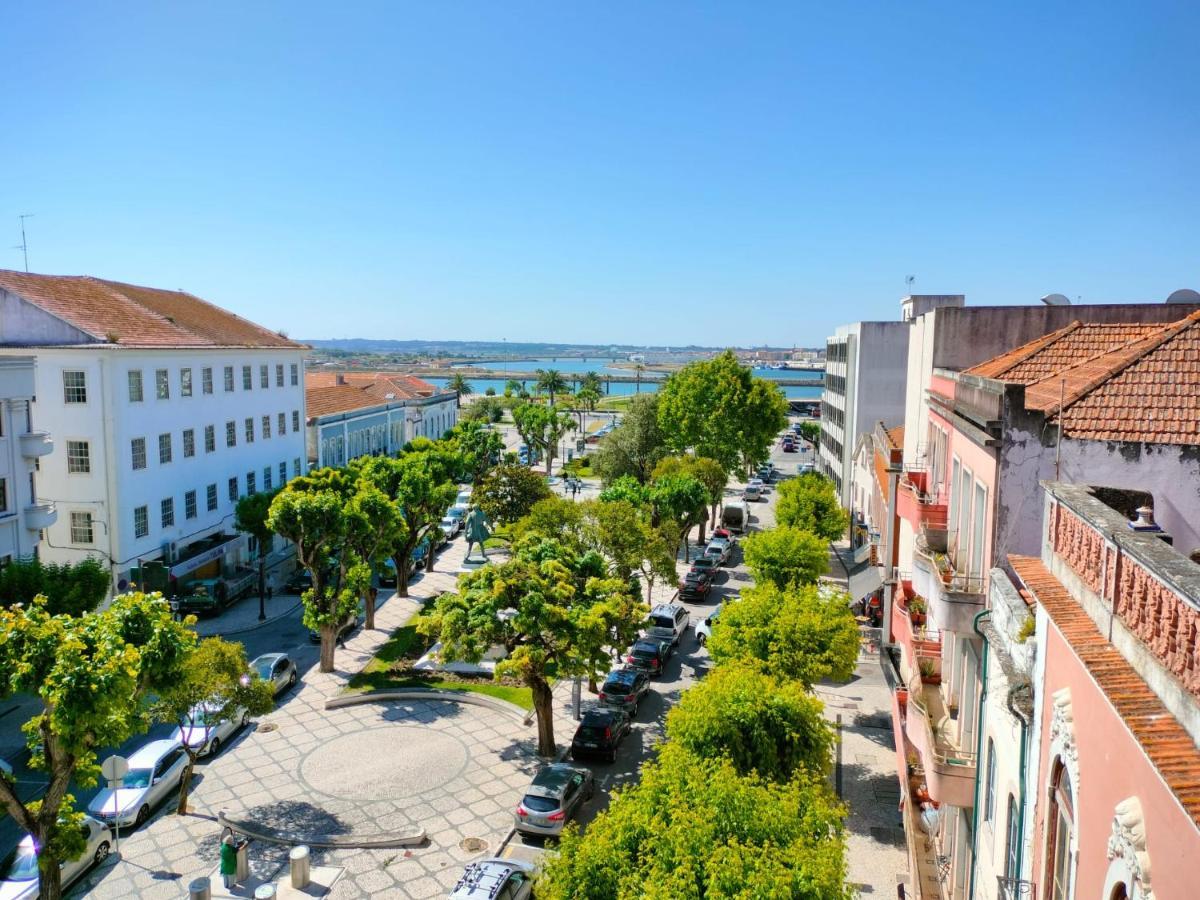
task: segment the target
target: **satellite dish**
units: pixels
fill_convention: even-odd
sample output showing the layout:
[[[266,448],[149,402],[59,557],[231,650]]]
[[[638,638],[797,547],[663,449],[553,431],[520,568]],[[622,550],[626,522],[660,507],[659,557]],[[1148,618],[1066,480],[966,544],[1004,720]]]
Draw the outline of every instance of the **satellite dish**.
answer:
[[[1167,298],[1165,302],[1168,304],[1200,304],[1200,293],[1192,289],[1180,289],[1171,293]]]
[[[1042,303],[1049,306],[1065,306],[1070,305],[1070,301],[1068,297],[1060,293],[1052,293],[1041,298]]]

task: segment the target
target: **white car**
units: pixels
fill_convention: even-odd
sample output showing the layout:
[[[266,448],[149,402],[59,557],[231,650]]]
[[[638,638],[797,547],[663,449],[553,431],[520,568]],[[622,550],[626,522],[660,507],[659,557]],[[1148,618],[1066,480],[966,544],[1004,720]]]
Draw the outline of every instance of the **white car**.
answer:
[[[467,863],[463,875],[448,896],[454,900],[528,900],[532,895],[534,866],[530,863],[515,859],[489,858]]]
[[[0,897],[4,900],[35,900],[41,896],[39,888],[37,851],[32,835],[26,835],[15,849],[0,864]],[[107,825],[87,815],[80,826],[86,845],[84,851],[78,859],[61,863],[61,883],[64,890],[93,865],[102,863],[108,856],[112,845],[112,833]]]
[[[88,813],[109,826],[114,824],[141,826],[149,817],[151,809],[179,788],[188,757],[178,740],[164,739],[148,742],[128,757],[129,769],[119,789],[103,788],[88,805]]]
[[[743,499],[749,501],[756,501],[762,499],[763,495],[761,483],[756,485],[752,482],[747,485],[742,494]]]
[[[440,524],[443,532],[447,540],[452,540],[461,530],[464,520],[448,516],[442,518]]]
[[[181,724],[173,736],[176,741],[197,752],[199,756],[208,756],[217,754],[221,746],[241,727],[249,723],[249,712],[244,708],[235,709],[231,717],[221,719],[218,715],[222,706],[213,704],[199,704],[190,710],[186,722]]]
[[[712,628],[721,613],[723,608],[723,604],[721,604],[701,622],[695,625],[694,631],[697,643],[702,646],[706,644],[711,635]]]
[[[467,489],[459,492],[456,497],[454,505],[459,506],[469,506],[471,501],[472,493],[471,489]]]

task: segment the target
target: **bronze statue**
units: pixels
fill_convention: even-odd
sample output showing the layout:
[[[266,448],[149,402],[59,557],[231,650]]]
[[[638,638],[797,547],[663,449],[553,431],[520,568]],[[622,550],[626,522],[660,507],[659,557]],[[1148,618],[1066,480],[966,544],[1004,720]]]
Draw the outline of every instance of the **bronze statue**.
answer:
[[[467,515],[465,522],[465,532],[467,545],[465,558],[470,559],[472,548],[475,543],[479,544],[482,558],[486,560],[485,542],[491,535],[486,515],[479,507],[473,505]]]

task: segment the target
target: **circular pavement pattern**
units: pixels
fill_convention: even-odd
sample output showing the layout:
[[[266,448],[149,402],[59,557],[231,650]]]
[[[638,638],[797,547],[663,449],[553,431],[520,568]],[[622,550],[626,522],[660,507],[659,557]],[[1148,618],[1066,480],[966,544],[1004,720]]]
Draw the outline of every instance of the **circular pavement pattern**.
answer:
[[[335,798],[367,801],[408,797],[444,786],[461,775],[469,763],[468,748],[458,737],[424,727],[388,726],[340,736],[311,751],[300,763],[300,777],[311,789]]]

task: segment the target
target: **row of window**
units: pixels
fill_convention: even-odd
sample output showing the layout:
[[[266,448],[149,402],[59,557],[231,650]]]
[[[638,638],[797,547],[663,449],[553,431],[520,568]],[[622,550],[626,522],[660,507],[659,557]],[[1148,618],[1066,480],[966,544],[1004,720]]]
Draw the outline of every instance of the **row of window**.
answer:
[[[131,463],[133,471],[147,468],[147,445],[145,436],[131,439]],[[170,432],[158,435],[158,459],[160,464],[170,463],[173,459],[173,437]],[[195,429],[185,429],[182,433],[182,452],[185,459],[196,455]],[[214,425],[205,425],[203,433],[204,453],[216,452],[216,434]],[[256,417],[245,417],[243,424],[244,443],[254,443],[256,433]],[[225,425],[225,442],[227,447],[236,447],[238,431],[237,422],[231,419]],[[272,416],[264,415],[260,417],[261,427],[258,432],[264,440],[272,437]],[[281,437],[287,433],[288,418],[286,413],[280,411],[275,420],[275,433]],[[72,444],[81,444],[86,458],[87,442],[68,441],[68,471],[73,472],[80,471],[85,472],[90,471],[90,461],[86,469],[71,468]],[[291,414],[291,426],[293,434],[300,431],[300,412],[294,409]]]
[[[87,402],[87,372],[82,370],[63,370],[64,402],[68,404],[82,404]],[[142,369],[132,369],[127,372],[129,402],[142,402],[145,398],[144,376]],[[156,399],[170,400],[172,388],[171,374],[169,368],[154,369],[154,388]],[[192,367],[183,367],[178,370],[178,392],[180,397],[192,397],[194,389]],[[204,366],[200,371],[200,389],[202,394],[210,395],[214,393],[214,368]],[[254,365],[242,365],[241,370],[242,390],[247,391],[254,389],[255,378]],[[258,384],[261,389],[270,388],[272,381],[272,366],[262,363],[258,368]],[[225,392],[234,392],[235,386],[236,366],[228,365],[223,367],[223,387]],[[274,386],[285,387],[285,365],[280,363],[274,365]],[[299,364],[293,363],[288,366],[287,381],[290,386],[299,386]]]
[[[244,477],[244,481],[237,476],[231,476],[227,481],[227,496],[230,504],[236,504],[240,497],[257,493],[260,487],[258,472],[250,470]],[[261,489],[267,492],[287,483],[288,477],[288,463],[282,460],[277,467],[269,466],[262,468]],[[91,543],[91,513],[71,513],[72,543]],[[135,538],[148,537],[150,529],[150,509],[148,505],[136,506],[133,512]],[[176,506],[174,496],[160,500],[159,519],[162,529],[174,527],[176,521]],[[183,519],[188,520],[198,517],[199,498],[197,489],[184,492]],[[207,511],[212,512],[218,509],[218,483],[211,483],[205,487],[204,503]],[[292,478],[301,475],[301,458],[295,458],[292,462]],[[86,535],[88,540],[76,540],[76,516],[81,517],[79,535]],[[86,532],[83,527],[85,515],[87,525]]]

